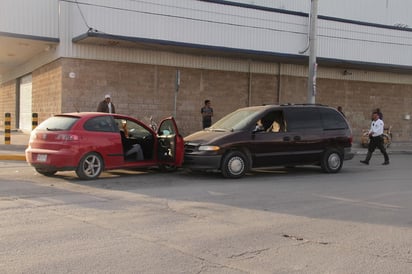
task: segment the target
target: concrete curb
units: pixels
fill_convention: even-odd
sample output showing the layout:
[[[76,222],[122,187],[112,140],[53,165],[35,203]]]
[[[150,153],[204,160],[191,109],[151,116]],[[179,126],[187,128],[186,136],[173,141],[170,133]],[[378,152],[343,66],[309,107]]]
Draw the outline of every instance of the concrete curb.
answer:
[[[24,154],[0,154],[0,160],[18,161],[26,161],[26,158]]]

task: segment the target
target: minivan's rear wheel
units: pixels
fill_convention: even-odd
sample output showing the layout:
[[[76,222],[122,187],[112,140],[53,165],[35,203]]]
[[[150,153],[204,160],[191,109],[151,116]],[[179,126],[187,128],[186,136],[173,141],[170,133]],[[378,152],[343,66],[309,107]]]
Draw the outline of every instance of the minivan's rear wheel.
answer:
[[[321,160],[321,167],[324,172],[329,173],[335,173],[339,172],[342,167],[343,163],[343,158],[341,153],[336,149],[329,149],[324,152],[324,153]]]
[[[80,179],[93,179],[98,177],[102,171],[104,166],[103,160],[99,154],[93,152],[89,152],[91,153],[86,154],[80,161],[78,166],[76,170],[76,173]]]
[[[221,167],[221,171],[224,177],[229,178],[239,178],[245,175],[246,172],[248,168],[248,160],[245,154],[239,151],[231,151],[224,156]]]

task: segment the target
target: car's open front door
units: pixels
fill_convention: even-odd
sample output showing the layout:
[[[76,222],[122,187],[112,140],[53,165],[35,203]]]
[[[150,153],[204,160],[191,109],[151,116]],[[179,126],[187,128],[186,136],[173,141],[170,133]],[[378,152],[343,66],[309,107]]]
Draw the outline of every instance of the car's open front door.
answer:
[[[158,136],[158,159],[160,164],[172,165],[177,167],[181,166],[183,161],[184,147],[183,137],[179,134],[177,126],[173,116],[165,119],[161,122],[157,132]]]

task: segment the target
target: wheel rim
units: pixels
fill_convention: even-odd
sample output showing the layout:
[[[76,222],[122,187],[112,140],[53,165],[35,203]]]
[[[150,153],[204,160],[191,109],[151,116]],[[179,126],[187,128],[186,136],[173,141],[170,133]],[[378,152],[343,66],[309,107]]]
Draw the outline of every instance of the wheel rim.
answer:
[[[333,153],[329,156],[328,161],[328,167],[329,165],[330,169],[335,170],[339,168],[341,163],[341,160],[338,154],[337,153]]]
[[[90,155],[84,160],[83,169],[84,174],[89,177],[93,177],[99,174],[101,169],[101,163],[99,157],[95,155]]]
[[[228,168],[231,174],[236,175],[240,175],[243,171],[245,166],[244,161],[241,157],[236,156],[231,158],[228,163]]]

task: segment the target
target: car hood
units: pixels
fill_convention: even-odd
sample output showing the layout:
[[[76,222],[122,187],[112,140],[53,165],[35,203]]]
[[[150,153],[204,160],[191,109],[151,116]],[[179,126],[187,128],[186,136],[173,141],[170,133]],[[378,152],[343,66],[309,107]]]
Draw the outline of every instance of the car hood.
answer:
[[[236,134],[236,133],[229,131],[216,131],[202,130],[204,131],[199,131],[189,135],[184,138],[185,143],[191,143],[194,145],[216,144],[216,145],[222,142],[222,140],[226,137],[230,135]]]

